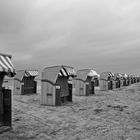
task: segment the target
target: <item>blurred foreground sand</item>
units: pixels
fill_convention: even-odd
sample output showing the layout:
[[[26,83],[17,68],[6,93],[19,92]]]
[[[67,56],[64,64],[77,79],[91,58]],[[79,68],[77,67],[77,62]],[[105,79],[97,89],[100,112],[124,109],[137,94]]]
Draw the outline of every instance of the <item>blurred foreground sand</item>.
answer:
[[[138,83],[128,87],[124,87],[113,91],[100,92],[99,89],[96,89],[96,94],[88,97],[83,97],[73,96],[73,103],[69,103],[65,105],[59,107],[43,106],[40,105],[40,84],[38,87],[38,94],[30,95],[13,95],[13,128],[10,132],[6,132],[0,135],[0,140],[140,140],[140,83]]]

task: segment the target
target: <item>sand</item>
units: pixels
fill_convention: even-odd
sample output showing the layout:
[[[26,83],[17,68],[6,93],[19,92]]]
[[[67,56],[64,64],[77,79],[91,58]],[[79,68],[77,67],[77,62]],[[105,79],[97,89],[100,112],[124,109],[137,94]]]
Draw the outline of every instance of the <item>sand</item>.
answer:
[[[103,92],[97,90],[95,95],[90,96],[86,97],[73,96],[73,103],[69,103],[59,107],[43,106],[40,105],[40,93],[32,95],[13,95],[13,123],[13,127],[11,131],[4,133],[0,135],[0,140],[140,140],[140,83],[132,85],[128,87],[124,87],[116,90]]]

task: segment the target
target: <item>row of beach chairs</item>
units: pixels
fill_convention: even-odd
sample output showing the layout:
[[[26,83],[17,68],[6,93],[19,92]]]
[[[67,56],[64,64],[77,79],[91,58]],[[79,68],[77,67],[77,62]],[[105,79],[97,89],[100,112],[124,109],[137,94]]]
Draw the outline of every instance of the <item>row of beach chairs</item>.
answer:
[[[41,98],[40,99],[41,105],[59,106],[67,102],[72,102],[73,95],[80,96],[88,96],[92,94],[95,94],[95,87],[99,87],[103,91],[116,89],[125,86],[127,86],[134,83],[140,82],[140,76],[124,74],[118,74],[110,72],[104,72],[99,75],[95,70],[91,69],[82,69],[75,72],[74,68],[69,66],[59,65],[57,66],[47,67],[42,70],[41,77],[41,95],[40,93]],[[11,121],[12,115],[11,116],[12,112],[11,106],[12,98],[11,90],[4,87],[3,86],[4,80],[6,76],[15,78],[14,79],[14,87],[13,94],[23,95],[28,94],[36,93],[37,91],[37,83],[35,79],[38,75],[38,70],[18,70],[16,71],[13,65],[11,60],[12,56],[10,55],[4,54],[0,54],[0,133],[11,128],[12,120]]]

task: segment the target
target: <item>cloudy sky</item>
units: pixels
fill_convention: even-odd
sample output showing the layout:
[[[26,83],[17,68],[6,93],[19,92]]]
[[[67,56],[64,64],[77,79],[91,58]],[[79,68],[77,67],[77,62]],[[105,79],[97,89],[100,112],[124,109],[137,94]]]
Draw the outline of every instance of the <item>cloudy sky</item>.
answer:
[[[94,68],[99,73],[103,71],[107,71],[127,73],[140,74],[140,0],[0,0],[0,52],[5,53],[12,54],[13,58],[12,58],[16,69],[34,68],[40,70],[47,66],[62,64],[73,66],[77,69],[84,68]]]

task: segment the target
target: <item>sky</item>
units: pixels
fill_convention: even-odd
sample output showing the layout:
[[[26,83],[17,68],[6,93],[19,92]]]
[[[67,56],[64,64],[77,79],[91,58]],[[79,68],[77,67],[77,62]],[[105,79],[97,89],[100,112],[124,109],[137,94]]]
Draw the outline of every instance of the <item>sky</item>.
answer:
[[[0,0],[0,52],[2,53],[11,54],[13,63],[16,69],[36,69],[41,70],[47,66],[58,65],[66,65],[73,66],[76,70],[86,68],[93,68],[99,73],[106,71],[116,72],[121,73],[140,74],[140,4],[140,0]]]

